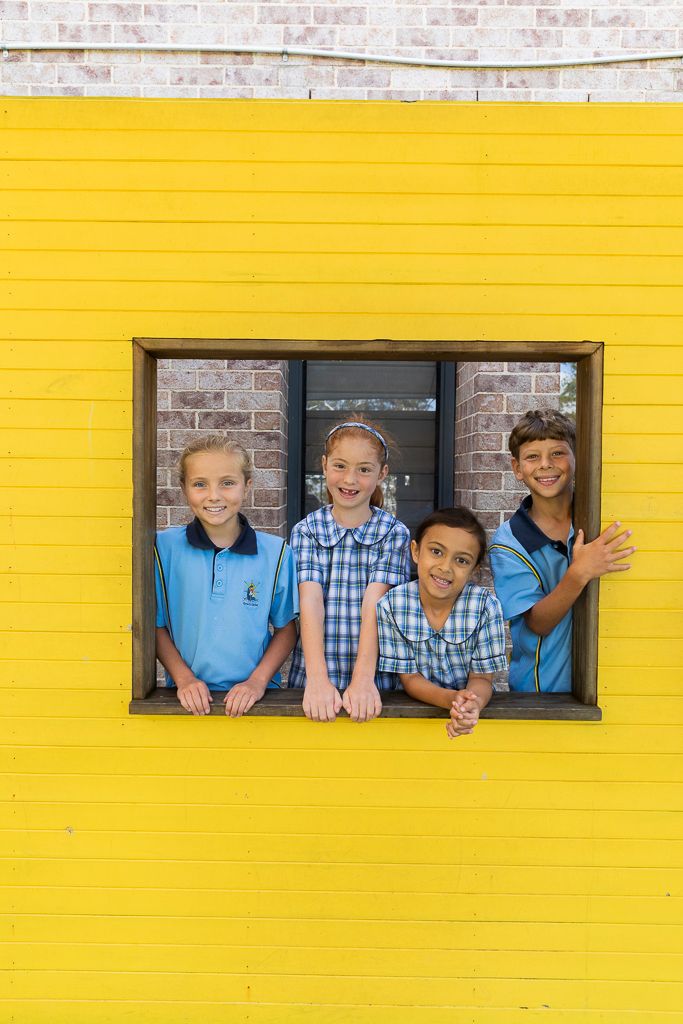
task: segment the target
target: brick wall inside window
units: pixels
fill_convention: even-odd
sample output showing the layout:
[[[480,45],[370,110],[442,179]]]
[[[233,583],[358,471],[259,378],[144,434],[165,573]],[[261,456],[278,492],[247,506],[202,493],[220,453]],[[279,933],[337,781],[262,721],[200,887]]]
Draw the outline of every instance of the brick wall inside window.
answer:
[[[509,432],[522,414],[530,408],[560,408],[560,363],[537,363],[474,362],[459,364],[456,379],[455,491],[455,501],[472,509],[490,533],[514,512],[525,492],[512,474],[507,443]]]
[[[288,365],[286,361],[271,360],[161,360],[158,369],[158,522],[159,528],[188,522],[187,508],[178,481],[177,467],[179,457],[185,445],[203,433],[224,433],[243,444],[251,452],[255,466],[253,499],[244,507],[253,527],[284,536],[286,529],[287,390]]]

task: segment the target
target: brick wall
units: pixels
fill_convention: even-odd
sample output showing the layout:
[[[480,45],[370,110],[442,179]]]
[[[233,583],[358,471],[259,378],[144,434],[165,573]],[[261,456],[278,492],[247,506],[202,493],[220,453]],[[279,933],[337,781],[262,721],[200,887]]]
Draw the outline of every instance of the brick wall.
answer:
[[[683,3],[660,0],[650,2],[563,0],[483,0],[343,3],[243,2],[200,0],[188,3],[110,2],[103,0],[0,0],[0,40],[13,48],[31,42],[208,45],[300,46],[474,61],[537,60],[674,49],[683,46]],[[7,95],[72,95],[170,97],[242,97],[500,101],[680,101],[683,96],[683,70],[679,59],[627,65],[560,69],[472,71],[355,64],[321,59],[259,55],[163,54],[51,52],[33,53],[14,49],[0,60],[0,93]]]
[[[510,457],[507,443],[509,432],[521,415],[529,408],[560,408],[560,363],[515,363],[481,362],[459,364],[456,378],[455,495],[456,502],[471,508],[491,532],[515,511],[526,489],[517,482],[510,468]]]
[[[287,362],[272,360],[191,360],[161,360],[158,369],[158,524],[160,528],[189,521],[186,504],[178,484],[177,464],[182,449],[199,435],[207,432],[228,433],[231,438],[241,442],[251,452],[255,466],[253,498],[244,508],[254,527],[285,536],[286,529]]]

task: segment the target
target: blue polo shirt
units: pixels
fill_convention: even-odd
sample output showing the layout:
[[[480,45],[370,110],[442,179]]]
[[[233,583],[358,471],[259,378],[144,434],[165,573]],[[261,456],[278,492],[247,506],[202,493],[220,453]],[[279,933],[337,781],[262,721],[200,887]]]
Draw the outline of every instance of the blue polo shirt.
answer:
[[[574,533],[571,527],[567,545],[545,536],[529,515],[533,499],[528,494],[513,517],[501,525],[494,534],[489,552],[496,594],[502,606],[504,616],[510,623],[512,654],[509,670],[509,684],[511,691],[570,692],[572,687],[572,613],[571,609],[546,637],[540,637],[529,628],[524,619],[524,613],[558,586],[571,561]]]
[[[240,514],[241,533],[231,548],[215,547],[198,519],[187,525],[157,532],[155,566],[157,609],[156,626],[167,628],[175,646],[196,677],[204,681],[211,690],[226,691],[248,677],[261,660],[271,637],[269,627],[282,628],[298,615],[298,595],[295,565],[291,550],[280,538],[254,530]],[[269,685],[280,685],[279,672]],[[167,674],[167,686],[175,685]]]

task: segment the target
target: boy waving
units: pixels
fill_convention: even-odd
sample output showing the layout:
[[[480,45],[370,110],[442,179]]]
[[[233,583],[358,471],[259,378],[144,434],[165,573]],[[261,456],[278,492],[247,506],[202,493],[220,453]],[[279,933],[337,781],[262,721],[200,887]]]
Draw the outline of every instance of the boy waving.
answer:
[[[575,427],[572,420],[556,410],[528,410],[512,430],[509,440],[513,473],[529,490],[516,513],[496,530],[489,551],[496,593],[511,628],[512,652],[509,674],[511,691],[571,692],[571,671],[572,607],[588,582],[605,574],[628,570],[631,565],[622,561],[637,549],[620,546],[632,535],[630,530],[619,532],[621,524],[616,521],[588,544],[581,529],[574,533],[572,514],[575,467]]]

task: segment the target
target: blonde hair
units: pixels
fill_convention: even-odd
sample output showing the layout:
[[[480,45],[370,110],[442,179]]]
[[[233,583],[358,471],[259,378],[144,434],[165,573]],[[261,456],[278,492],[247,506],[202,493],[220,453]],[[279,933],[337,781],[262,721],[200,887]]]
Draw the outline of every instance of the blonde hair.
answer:
[[[241,443],[229,439],[220,434],[209,434],[198,438],[185,447],[179,458],[178,467],[178,474],[181,485],[185,484],[186,466],[188,458],[195,454],[209,453],[213,452],[239,456],[240,469],[246,484],[252,480],[254,469],[251,457],[247,450]]]
[[[347,437],[365,441],[371,444],[374,448],[381,468],[388,464],[388,450],[390,445],[394,447],[393,441],[379,425],[363,416],[354,416],[353,422],[343,421],[332,428],[325,439],[324,454],[327,459],[337,443]],[[371,497],[370,504],[381,509],[384,504],[384,496],[382,488],[378,483]],[[332,503],[332,496],[327,489],[327,496],[328,502]]]

